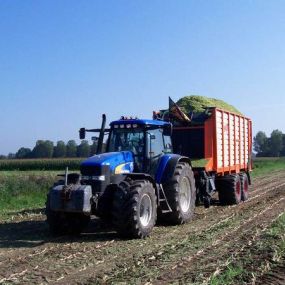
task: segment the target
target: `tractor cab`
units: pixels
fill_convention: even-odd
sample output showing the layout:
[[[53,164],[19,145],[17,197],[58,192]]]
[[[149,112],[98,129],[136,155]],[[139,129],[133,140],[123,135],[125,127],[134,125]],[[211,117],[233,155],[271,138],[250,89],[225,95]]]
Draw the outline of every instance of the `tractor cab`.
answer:
[[[110,129],[106,152],[115,152],[128,151],[132,152],[134,159],[134,172],[143,173],[148,173],[154,175],[160,158],[163,154],[172,152],[172,147],[170,135],[171,135],[171,123],[155,120],[129,119],[123,116],[120,120],[114,121],[110,124]]]

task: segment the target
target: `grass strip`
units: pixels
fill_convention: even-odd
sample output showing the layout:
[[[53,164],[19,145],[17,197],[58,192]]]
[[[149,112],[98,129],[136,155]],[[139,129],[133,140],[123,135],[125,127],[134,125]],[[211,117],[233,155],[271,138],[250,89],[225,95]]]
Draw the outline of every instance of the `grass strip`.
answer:
[[[53,184],[56,179],[56,176],[54,172],[49,173],[47,172],[40,174],[41,175],[31,173],[24,175],[18,172],[9,173],[3,172],[5,173],[0,173],[0,218],[8,217],[12,215],[16,212],[20,212],[24,210],[31,209],[43,208],[45,204],[46,198],[47,193],[49,189]]]
[[[283,157],[281,158],[258,158],[254,159],[253,164],[253,170],[251,174],[252,177],[259,177],[264,175],[273,171],[276,171],[285,170],[285,158]]]

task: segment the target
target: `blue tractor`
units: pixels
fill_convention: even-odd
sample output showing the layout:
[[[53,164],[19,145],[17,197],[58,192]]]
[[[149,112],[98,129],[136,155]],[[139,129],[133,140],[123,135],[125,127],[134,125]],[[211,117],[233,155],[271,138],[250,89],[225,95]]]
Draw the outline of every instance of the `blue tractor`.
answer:
[[[143,238],[149,235],[158,219],[171,224],[180,224],[190,221],[194,213],[196,194],[195,182],[190,158],[173,153],[171,139],[172,125],[168,122],[157,120],[130,119],[123,117],[119,120],[111,122],[110,128],[105,129],[106,118],[104,114],[101,129],[80,129],[80,138],[84,140],[86,132],[99,132],[97,153],[81,163],[80,174],[75,173],[65,174],[65,179],[61,180],[52,187],[47,197],[46,210],[47,219],[51,232],[57,234],[82,232],[89,222],[91,215],[96,215],[107,222],[111,222],[120,236],[131,238]],[[103,143],[105,134],[109,134],[106,144]]]

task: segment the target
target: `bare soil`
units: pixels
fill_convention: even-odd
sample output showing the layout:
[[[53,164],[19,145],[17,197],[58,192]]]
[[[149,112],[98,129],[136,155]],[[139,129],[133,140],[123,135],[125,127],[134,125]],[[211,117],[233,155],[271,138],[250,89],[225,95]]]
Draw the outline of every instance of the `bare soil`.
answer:
[[[272,270],[267,272],[258,270],[267,254],[270,259],[270,253],[265,253],[261,256],[258,245],[264,232],[285,210],[285,172],[276,172],[257,179],[250,188],[250,200],[235,206],[220,206],[217,202],[207,210],[202,206],[197,207],[193,221],[185,225],[177,226],[156,226],[150,238],[142,240],[121,240],[109,225],[100,224],[100,220],[94,218],[86,232],[76,237],[65,236],[55,238],[50,235],[41,209],[31,212],[15,213],[14,220],[0,221],[0,284],[140,284],[149,284],[186,283],[207,284],[212,276],[219,275],[230,264],[248,255],[255,256],[256,262],[249,268],[255,277],[241,280],[241,284],[285,284],[284,256]]]

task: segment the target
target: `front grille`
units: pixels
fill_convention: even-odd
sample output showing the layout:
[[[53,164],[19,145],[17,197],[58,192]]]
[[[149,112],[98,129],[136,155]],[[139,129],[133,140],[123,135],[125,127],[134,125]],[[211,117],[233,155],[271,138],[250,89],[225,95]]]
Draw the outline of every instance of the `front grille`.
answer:
[[[84,165],[84,164],[80,166],[80,170],[82,175],[85,176],[95,176],[106,175],[110,173],[109,166],[105,165]]]
[[[106,180],[102,181],[95,181],[91,179],[85,180],[83,180],[85,185],[86,184],[91,185],[93,196],[97,193],[103,193],[108,185],[110,184],[110,177],[111,173],[110,169],[108,165],[81,165],[80,170],[81,170],[81,174],[83,177],[86,176],[91,176],[89,177],[96,176],[104,176]]]

